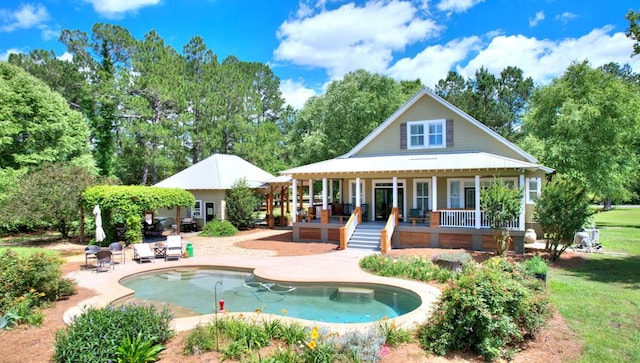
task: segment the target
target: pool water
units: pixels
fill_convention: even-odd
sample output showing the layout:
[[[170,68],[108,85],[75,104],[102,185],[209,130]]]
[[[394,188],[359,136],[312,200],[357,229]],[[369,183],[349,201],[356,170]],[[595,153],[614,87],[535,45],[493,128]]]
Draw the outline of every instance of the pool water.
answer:
[[[230,312],[259,312],[322,322],[337,323],[366,323],[399,316],[414,310],[421,304],[420,298],[413,292],[388,286],[364,284],[352,285],[329,283],[309,283],[301,284],[274,282],[258,279],[252,273],[217,269],[174,269],[131,276],[119,281],[122,285],[135,291],[134,299],[155,303],[164,303],[176,306],[196,314],[210,314],[220,307],[215,301],[224,300],[224,309]]]

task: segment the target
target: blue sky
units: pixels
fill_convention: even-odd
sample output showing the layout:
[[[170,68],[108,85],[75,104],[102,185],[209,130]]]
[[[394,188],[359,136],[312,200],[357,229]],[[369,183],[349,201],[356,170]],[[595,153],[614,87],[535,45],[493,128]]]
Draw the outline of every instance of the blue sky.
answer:
[[[507,66],[518,66],[538,84],[545,84],[562,73],[572,61],[588,59],[594,67],[608,62],[629,63],[635,72],[640,72],[640,56],[631,59],[632,42],[624,35],[629,23],[623,17],[631,9],[640,10],[637,0],[389,0],[352,1],[340,0],[12,0],[0,2],[0,59],[6,59],[10,53],[30,51],[34,49],[54,50],[60,57],[67,57],[64,46],[57,40],[61,29],[76,29],[90,33],[92,25],[99,22],[112,23],[127,28],[138,40],[151,30],[157,31],[167,43],[179,50],[195,35],[200,35],[221,60],[229,54],[245,61],[256,61],[269,64],[281,81],[281,91],[289,104],[300,108],[308,97],[322,93],[329,82],[340,78],[346,73],[360,68],[387,75],[399,80],[419,78],[430,88],[451,69],[469,78],[482,66],[497,74]]]

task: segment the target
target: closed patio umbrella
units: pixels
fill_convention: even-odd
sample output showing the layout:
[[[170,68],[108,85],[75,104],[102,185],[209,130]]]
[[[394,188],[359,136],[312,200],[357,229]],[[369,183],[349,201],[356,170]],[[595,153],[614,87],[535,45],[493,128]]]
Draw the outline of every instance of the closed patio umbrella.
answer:
[[[96,242],[100,242],[104,240],[106,237],[105,233],[103,229],[102,224],[101,211],[99,206],[95,205],[93,212],[95,219],[96,230],[95,237]]]

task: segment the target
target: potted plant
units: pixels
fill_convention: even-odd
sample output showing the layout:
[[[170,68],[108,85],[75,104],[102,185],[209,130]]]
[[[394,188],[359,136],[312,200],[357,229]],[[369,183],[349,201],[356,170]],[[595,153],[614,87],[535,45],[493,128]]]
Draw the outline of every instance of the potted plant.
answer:
[[[539,279],[546,283],[546,278],[548,270],[548,265],[546,261],[542,259],[539,255],[534,255],[533,257],[525,261],[525,268],[530,274],[534,275],[534,277]]]

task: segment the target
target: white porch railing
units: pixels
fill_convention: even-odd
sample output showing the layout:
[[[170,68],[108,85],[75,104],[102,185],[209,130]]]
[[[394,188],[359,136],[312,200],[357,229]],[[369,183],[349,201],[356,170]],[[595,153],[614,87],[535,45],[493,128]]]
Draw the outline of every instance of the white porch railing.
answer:
[[[475,210],[440,210],[440,227],[470,228],[475,228],[476,226],[475,222],[476,212]],[[480,211],[480,228],[484,228],[486,229],[490,228],[490,224],[484,211]],[[519,217],[507,224],[507,229],[519,229]]]

